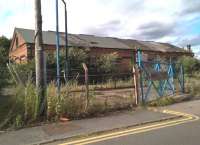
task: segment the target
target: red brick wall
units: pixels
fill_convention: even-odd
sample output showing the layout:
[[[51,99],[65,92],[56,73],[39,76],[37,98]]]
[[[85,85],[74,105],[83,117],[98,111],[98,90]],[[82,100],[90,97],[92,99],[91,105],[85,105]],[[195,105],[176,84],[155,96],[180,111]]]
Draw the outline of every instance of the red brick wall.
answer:
[[[34,58],[34,44],[26,44],[24,40],[21,36],[21,35],[16,33],[16,36],[14,36],[14,39],[12,43],[12,49],[9,54],[11,59],[18,63],[22,62],[26,62],[26,61],[31,59]],[[90,55],[90,56],[94,56],[93,57],[105,54],[114,53],[112,52],[117,52],[122,59],[121,58],[121,62],[120,66],[124,71],[132,69],[131,68],[130,64],[131,58],[131,50],[118,49],[104,48],[91,48]],[[152,58],[156,58],[156,55],[160,55],[163,59],[164,57],[169,58],[170,56],[174,57],[178,57],[184,55],[181,53],[164,53],[156,52],[144,51],[143,59],[146,60],[148,60]],[[45,52],[48,53],[54,53],[56,49],[56,46],[54,45],[44,45]],[[18,47],[16,47],[16,38],[18,38]],[[63,47],[62,45],[61,47]]]
[[[107,54],[115,52],[117,52],[119,56],[121,59],[119,64],[121,72],[128,72],[126,71],[131,70],[131,50],[114,49],[106,48],[91,48],[90,55],[91,56],[95,57],[101,55]]]
[[[9,55],[10,59],[13,60],[18,63],[23,62],[27,60],[27,45],[24,40],[20,35],[20,34],[15,33],[17,34],[14,36],[14,39],[11,45],[12,45],[11,48]],[[17,44],[17,38],[18,40],[18,47]]]
[[[117,52],[120,57],[122,58],[126,57],[124,58],[130,58],[131,56],[131,51],[129,50],[116,49],[106,48],[91,48],[91,50],[90,55],[93,56],[98,56],[102,54],[106,54],[110,53]]]
[[[48,45],[44,44],[43,46],[45,51],[45,53],[55,53],[56,47],[55,45]],[[35,55],[35,48],[34,44],[30,44],[30,49],[28,49],[28,56],[31,60]]]

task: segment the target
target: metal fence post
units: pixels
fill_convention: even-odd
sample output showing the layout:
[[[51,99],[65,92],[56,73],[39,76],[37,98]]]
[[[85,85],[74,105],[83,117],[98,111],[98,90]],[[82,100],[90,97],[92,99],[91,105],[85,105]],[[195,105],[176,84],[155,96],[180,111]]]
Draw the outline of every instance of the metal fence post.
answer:
[[[89,90],[88,77],[88,69],[85,63],[82,63],[83,68],[85,73],[85,89],[86,95],[86,99],[85,112],[87,110],[89,103]]]
[[[59,14],[58,5],[58,0],[56,0],[56,62],[57,70],[56,68],[57,72],[57,77],[56,75],[57,79],[57,95],[60,96],[60,59],[59,61],[60,57],[60,45],[59,30],[59,16],[58,12]]]
[[[143,85],[143,80],[144,82],[142,74],[142,69],[140,68],[144,67],[142,65],[142,54],[141,49],[137,49],[137,61],[139,69],[139,73],[140,85],[141,92],[140,95],[141,93],[142,103],[146,102],[145,101],[144,98],[145,100],[144,96],[144,92],[143,88],[144,90]]]
[[[182,84],[181,82],[182,93],[186,92],[185,91],[185,84],[184,80],[185,82],[184,73],[184,69],[182,63],[181,66],[181,78]]]
[[[133,71],[134,85],[134,90],[135,100],[135,104],[138,105],[139,103],[139,90],[138,79],[138,75],[139,73],[137,65],[133,65]]]

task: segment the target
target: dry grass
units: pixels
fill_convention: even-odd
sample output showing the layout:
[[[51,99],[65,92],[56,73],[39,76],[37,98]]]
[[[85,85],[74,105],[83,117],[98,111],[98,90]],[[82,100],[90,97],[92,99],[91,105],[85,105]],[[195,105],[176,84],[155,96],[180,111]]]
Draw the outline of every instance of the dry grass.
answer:
[[[57,117],[63,116],[72,119],[78,119],[84,117],[91,116],[95,116],[99,114],[107,112],[112,110],[116,110],[125,108],[130,107],[132,106],[133,102],[132,92],[128,91],[128,93],[112,90],[114,91],[102,92],[97,92],[93,90],[95,89],[91,89],[89,95],[89,103],[87,107],[86,106],[86,93],[84,92],[76,92],[70,91],[78,87],[76,83],[64,85],[61,86],[61,93],[59,98],[56,94],[56,87],[54,82],[53,82],[51,83],[50,83],[47,90],[48,112],[48,119],[51,120],[55,120],[59,118]]]
[[[200,73],[197,73],[195,74],[191,77],[187,77],[186,80],[185,84],[186,92],[186,93],[190,93],[193,97],[200,98]]]

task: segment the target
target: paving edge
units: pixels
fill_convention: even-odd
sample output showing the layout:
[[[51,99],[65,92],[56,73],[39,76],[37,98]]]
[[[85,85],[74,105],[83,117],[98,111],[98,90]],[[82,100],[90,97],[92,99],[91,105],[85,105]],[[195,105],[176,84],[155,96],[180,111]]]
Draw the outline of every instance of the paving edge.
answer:
[[[78,135],[74,135],[70,137],[66,137],[50,139],[46,140],[31,144],[29,145],[43,145],[48,143],[52,143],[58,141],[63,141],[69,139],[73,139],[78,138],[91,136],[96,134],[100,134],[113,131],[121,130],[133,127],[137,127],[138,126],[150,124],[159,122],[171,120],[176,119],[183,117],[184,116],[180,115],[174,116],[176,115],[168,117],[167,117],[156,120],[148,121],[143,122],[127,126],[111,129],[99,131],[83,134]],[[150,107],[152,108],[147,108],[147,110],[157,112],[163,113],[162,111],[155,108],[154,108]]]

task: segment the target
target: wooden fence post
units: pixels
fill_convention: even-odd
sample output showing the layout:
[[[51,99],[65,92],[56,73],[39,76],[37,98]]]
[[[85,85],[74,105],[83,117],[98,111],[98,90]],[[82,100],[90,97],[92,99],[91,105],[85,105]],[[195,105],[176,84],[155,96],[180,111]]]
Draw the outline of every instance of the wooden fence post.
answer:
[[[85,74],[84,78],[85,76],[85,89],[86,95],[86,99],[85,112],[87,110],[89,103],[89,90],[88,77],[88,69],[85,63],[82,63],[82,64]]]
[[[133,65],[133,71],[134,85],[134,90],[135,100],[135,104],[138,105],[139,103],[139,87],[138,82],[139,78],[138,80],[139,75],[139,71],[137,65]]]

